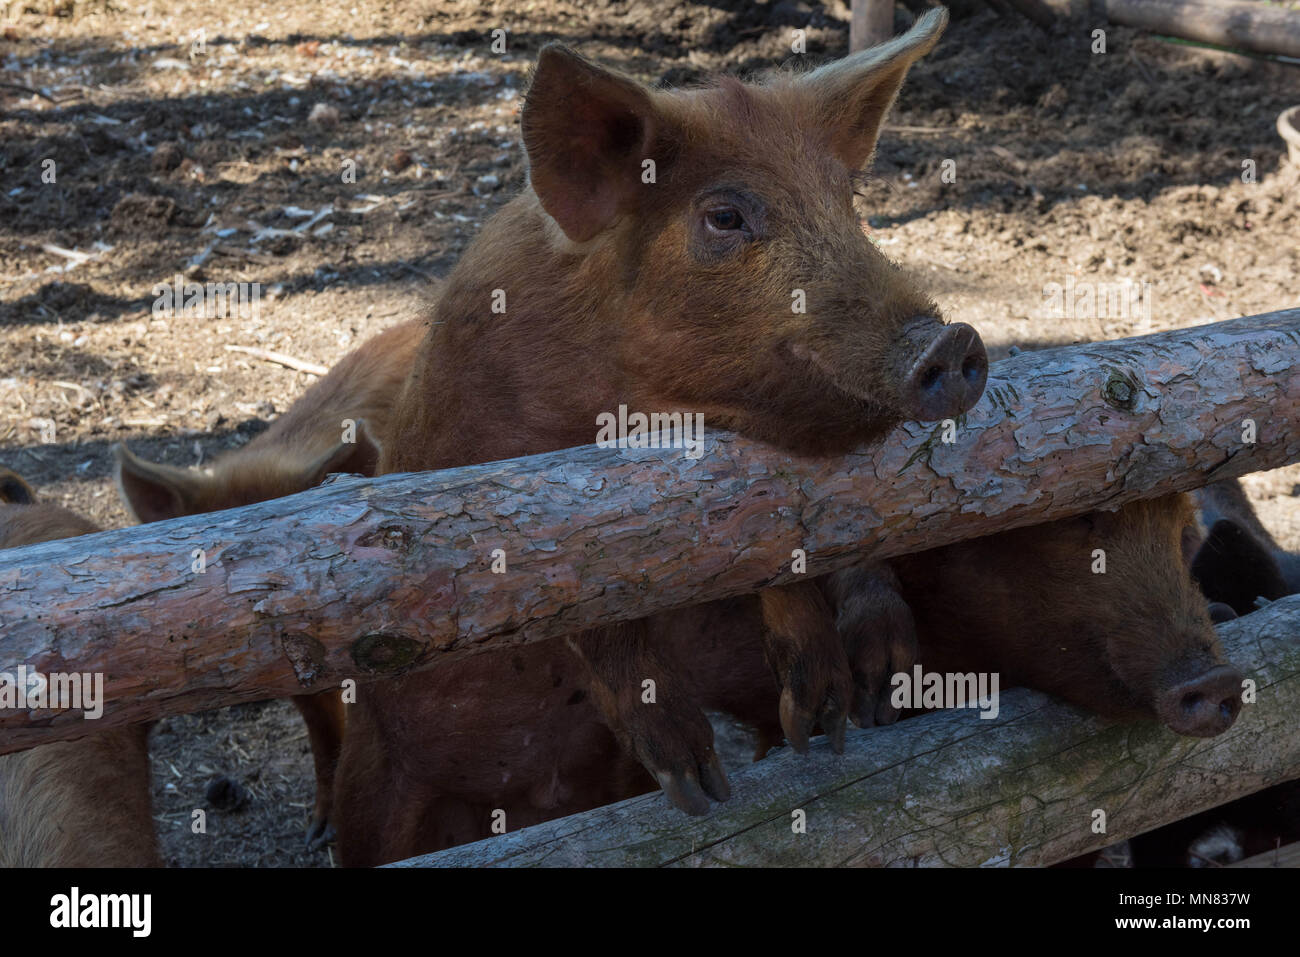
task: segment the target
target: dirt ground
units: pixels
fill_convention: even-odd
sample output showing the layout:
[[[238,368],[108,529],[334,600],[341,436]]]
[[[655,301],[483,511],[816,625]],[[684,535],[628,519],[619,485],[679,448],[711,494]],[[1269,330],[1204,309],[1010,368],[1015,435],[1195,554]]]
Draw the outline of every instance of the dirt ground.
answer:
[[[516,116],[529,65],[542,44],[555,38],[651,82],[692,83],[714,70],[744,73],[846,53],[847,5],[805,2],[552,0],[261,4],[248,0],[118,3],[13,3],[0,40],[1,82],[38,89],[56,101],[0,85],[0,462],[29,477],[47,497],[113,527],[128,522],[110,481],[110,445],[124,441],[143,456],[180,465],[196,465],[246,441],[304,390],[314,378],[225,348],[252,345],[327,366],[364,339],[412,314],[489,215],[518,189],[524,169]],[[1117,337],[1297,306],[1300,295],[1300,173],[1288,165],[1274,123],[1280,110],[1300,102],[1300,68],[1108,28],[1104,55],[1091,52],[1091,25],[1049,33],[986,13],[953,23],[938,50],[913,71],[885,133],[861,204],[875,240],[932,291],[948,316],[975,324],[994,352]],[[313,786],[307,737],[291,705],[280,701],[161,721],[153,737],[157,818],[170,865],[329,866],[330,852],[303,848]],[[261,283],[259,315],[221,320],[154,318],[152,287],[179,274],[203,281]],[[1056,316],[1044,285],[1075,282],[1143,284],[1149,316]],[[1291,547],[1300,547],[1300,467],[1248,479],[1263,520]],[[210,811],[206,836],[189,833],[209,780],[226,774],[248,792],[240,811]],[[791,55],[792,31],[805,30],[807,56]],[[490,50],[495,29],[507,30],[507,53]]]

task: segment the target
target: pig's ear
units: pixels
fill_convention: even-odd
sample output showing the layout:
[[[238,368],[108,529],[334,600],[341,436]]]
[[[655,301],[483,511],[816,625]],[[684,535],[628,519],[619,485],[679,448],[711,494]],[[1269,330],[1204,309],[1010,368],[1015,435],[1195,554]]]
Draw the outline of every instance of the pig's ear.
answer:
[[[137,457],[121,444],[116,444],[111,448],[115,459],[115,483],[124,506],[137,522],[145,523],[167,519],[189,514],[193,511],[192,505],[201,477],[188,470],[144,460]]]
[[[309,467],[306,478],[306,487],[313,488],[320,484],[329,474],[337,473],[359,474],[372,477],[377,474],[381,448],[379,443],[370,433],[364,420],[357,420],[355,427],[355,442],[341,442]]]
[[[636,81],[600,67],[561,45],[551,43],[542,49],[522,110],[522,134],[528,158],[530,183],[545,210],[556,222],[568,238],[576,242],[586,242],[608,226],[629,206],[641,186],[641,167],[655,132],[655,112],[648,89]]]
[[[27,482],[15,473],[5,469],[0,469],[0,503],[13,504],[34,504],[36,499],[35,493]]]
[[[867,49],[826,65],[801,78],[799,82],[811,90],[817,101],[822,122],[830,131],[832,152],[852,170],[861,169],[871,157],[884,119],[912,65],[935,47],[948,21],[947,10],[939,6],[921,17],[908,32],[881,45]]]

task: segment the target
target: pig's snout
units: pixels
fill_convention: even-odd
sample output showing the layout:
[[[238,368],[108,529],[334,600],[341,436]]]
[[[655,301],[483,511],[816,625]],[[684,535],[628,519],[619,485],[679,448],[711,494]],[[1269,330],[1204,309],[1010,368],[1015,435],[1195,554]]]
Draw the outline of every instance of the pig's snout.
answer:
[[[1220,665],[1164,691],[1157,699],[1157,715],[1168,728],[1180,734],[1197,737],[1213,737],[1227,730],[1234,723],[1241,709],[1242,674],[1232,665]]]
[[[899,370],[901,374],[900,396],[904,413],[917,420],[931,421],[958,416],[973,407],[983,393],[987,377],[988,363],[986,350],[977,331],[965,322],[946,325],[931,317],[919,317],[911,322],[903,334],[906,346]]]

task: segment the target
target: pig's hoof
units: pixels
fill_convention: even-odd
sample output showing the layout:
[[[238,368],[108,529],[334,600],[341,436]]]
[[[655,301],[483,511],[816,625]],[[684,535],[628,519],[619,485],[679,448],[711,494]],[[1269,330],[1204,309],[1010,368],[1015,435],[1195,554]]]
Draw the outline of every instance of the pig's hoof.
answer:
[[[790,745],[798,754],[808,753],[809,739],[815,726],[819,725],[828,738],[835,753],[843,754],[849,706],[853,697],[853,679],[847,661],[841,652],[834,660],[824,658],[816,662],[796,660],[784,677],[783,688],[780,698],[780,718],[782,729]]]
[[[730,787],[714,749],[712,728],[702,710],[695,706],[669,709],[663,704],[640,704],[633,720],[625,721],[619,737],[655,779],[674,806],[692,815],[701,815],[709,810],[710,800],[725,801],[730,798]]]
[[[327,818],[315,817],[311,823],[306,833],[305,843],[307,848],[313,851],[321,849],[335,840],[336,836],[335,830]]]
[[[768,631],[765,643],[766,655],[781,688],[779,715],[782,730],[791,747],[800,755],[808,752],[810,735],[818,724],[827,736],[835,753],[843,753],[848,710],[853,699],[853,680],[843,643],[832,627],[820,628],[820,617],[829,615],[828,610],[814,608],[804,612],[806,616],[818,618],[817,627],[794,640],[786,636],[793,633],[791,629]]]
[[[873,594],[870,613],[846,620],[842,616],[839,625],[849,659],[853,682],[852,721],[859,728],[888,725],[897,721],[900,713],[891,702],[892,679],[895,674],[910,672],[918,660],[919,650],[913,617],[905,601],[894,592],[882,589]]]
[[[701,816],[710,810],[710,798],[720,802],[728,800],[730,796],[730,786],[715,754],[710,759],[697,770],[689,770],[682,772],[672,772],[662,771],[655,774],[656,779],[672,804],[689,815]]]

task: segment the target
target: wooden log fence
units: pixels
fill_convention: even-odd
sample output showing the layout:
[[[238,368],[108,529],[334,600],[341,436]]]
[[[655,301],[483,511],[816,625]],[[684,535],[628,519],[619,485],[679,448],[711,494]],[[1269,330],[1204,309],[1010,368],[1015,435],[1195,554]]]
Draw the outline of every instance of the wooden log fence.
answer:
[[[958,423],[907,423],[879,443],[848,456],[804,460],[725,434],[711,435],[696,458],[679,449],[578,449],[437,473],[338,480],[301,495],[238,509],[0,552],[0,670],[103,674],[107,704],[96,729],[335,686],[342,681],[428,668],[470,654],[791,581],[793,551],[806,550],[808,575],[848,566],[864,554],[888,557],[1300,461],[1300,309],[1138,337],[1020,355],[994,365],[983,400]],[[88,733],[80,713],[0,708],[0,753]]]

